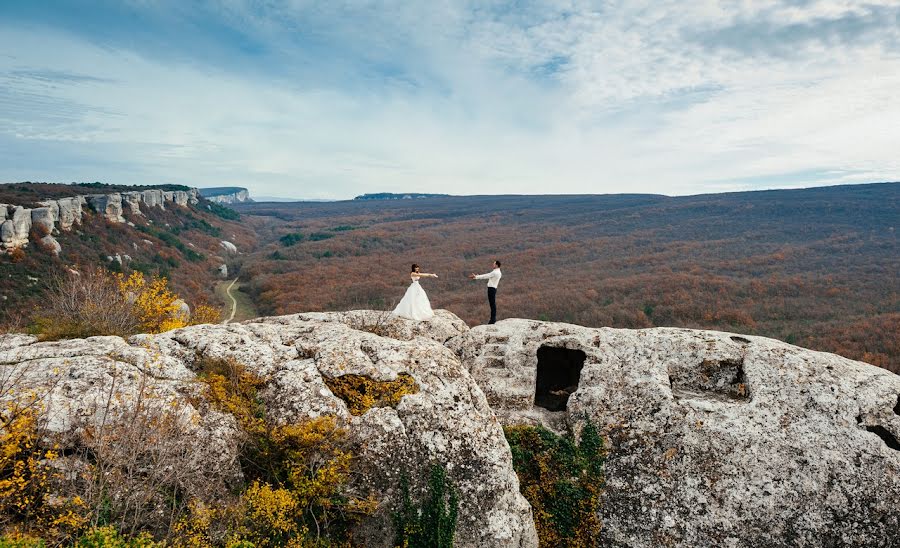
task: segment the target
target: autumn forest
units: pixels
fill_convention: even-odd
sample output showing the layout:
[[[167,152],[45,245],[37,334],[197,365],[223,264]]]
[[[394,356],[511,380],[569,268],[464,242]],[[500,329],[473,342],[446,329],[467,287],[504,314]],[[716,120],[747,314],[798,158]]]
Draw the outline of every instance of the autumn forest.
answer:
[[[588,325],[635,328],[666,326],[715,329],[768,336],[809,348],[834,352],[900,372],[900,282],[897,275],[900,264],[895,226],[900,216],[900,183],[675,197],[648,195],[438,197],[408,200],[374,200],[321,203],[251,203],[236,207],[262,244],[242,261],[241,275],[261,312],[270,314],[357,308],[391,309],[405,292],[411,262],[441,277],[423,282],[434,307],[449,309],[473,325],[488,319],[483,283],[467,280],[468,273],[489,271],[494,258],[502,259],[504,276],[498,296],[500,317],[523,317]]]

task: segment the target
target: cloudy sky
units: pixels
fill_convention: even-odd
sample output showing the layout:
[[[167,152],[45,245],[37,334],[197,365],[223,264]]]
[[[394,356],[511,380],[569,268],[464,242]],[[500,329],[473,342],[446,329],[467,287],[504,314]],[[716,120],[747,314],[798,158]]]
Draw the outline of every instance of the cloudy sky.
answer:
[[[574,1],[446,1],[162,0],[59,1],[3,0],[0,4],[0,181],[96,181],[140,184],[174,182],[197,186],[240,185],[259,195],[314,198],[347,198],[363,192],[412,191],[459,194],[644,192],[680,194],[900,179],[900,4],[897,0],[687,1],[678,0]]]

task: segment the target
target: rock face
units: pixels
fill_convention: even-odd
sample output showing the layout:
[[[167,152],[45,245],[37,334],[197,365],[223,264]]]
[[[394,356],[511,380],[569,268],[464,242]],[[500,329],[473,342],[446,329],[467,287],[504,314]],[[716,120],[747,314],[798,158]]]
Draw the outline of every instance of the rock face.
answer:
[[[142,201],[143,193],[138,191],[134,191],[130,192],[125,192],[121,193],[123,204],[128,207],[129,212],[134,215],[142,215],[140,204]]]
[[[87,196],[88,203],[93,210],[113,222],[124,222],[122,203],[122,195],[119,193],[101,194]]]
[[[900,529],[900,442],[900,377],[874,366],[764,338],[716,332],[666,328],[638,330],[599,329],[524,320],[506,320],[492,326],[481,326],[447,342],[480,385],[492,407],[504,423],[540,423],[552,428],[578,427],[589,417],[608,438],[607,482],[602,509],[602,543],[612,546],[896,546]]]
[[[224,204],[231,204],[251,201],[248,189],[239,187],[217,187],[213,188],[204,188],[197,190],[204,198],[212,202]]]
[[[76,439],[82,426],[103,422],[102,404],[112,400],[111,415],[119,415],[142,381],[151,381],[162,406],[178,404],[187,410],[185,420],[191,440],[189,458],[203,484],[226,482],[242,473],[236,464],[237,432],[230,417],[192,404],[197,390],[195,365],[200,357],[233,358],[268,381],[261,395],[269,414],[277,421],[294,422],[326,414],[333,415],[345,426],[356,453],[353,488],[378,496],[379,511],[362,523],[355,535],[374,547],[392,546],[393,535],[390,514],[397,503],[401,470],[408,471],[414,493],[419,492],[432,461],[443,462],[461,497],[457,547],[535,547],[536,539],[530,508],[518,490],[518,483],[500,424],[468,371],[442,342],[465,332],[465,324],[451,314],[440,311],[431,324],[418,324],[369,312],[305,314],[261,319],[241,324],[195,326],[154,336],[140,335],[125,341],[114,336],[46,343],[19,335],[0,337],[0,367],[26,372],[20,394],[31,388],[40,394],[47,393],[45,411],[51,429]],[[358,416],[351,415],[345,402],[330,391],[323,380],[349,374],[362,375],[376,381],[391,381],[403,372],[414,377],[419,392],[404,396],[395,407],[375,407]],[[375,330],[395,337],[380,336],[363,329]]]
[[[415,494],[431,461],[443,462],[461,495],[457,546],[536,546],[536,538],[529,507],[521,496],[500,425],[527,423],[578,430],[590,418],[606,437],[608,450],[600,543],[611,546],[724,546],[895,546],[900,528],[900,376],[869,365],[763,338],[708,331],[662,328],[639,330],[600,329],[525,320],[510,320],[469,330],[458,317],[441,310],[431,322],[411,322],[371,310],[264,318],[240,324],[194,326],[154,336],[106,337],[45,343],[20,335],[0,337],[0,366],[26,372],[27,388],[50,392],[45,411],[52,429],[78,437],[79,426],[102,420],[94,405],[112,388],[129,395],[142,380],[152,379],[165,403],[182,403],[191,414],[191,459],[200,471],[213,470],[208,482],[226,482],[241,478],[236,462],[237,431],[231,418],[194,404],[198,358],[234,358],[268,381],[261,395],[269,414],[278,421],[293,422],[329,413],[346,426],[357,456],[356,491],[378,495],[379,510],[355,534],[369,546],[389,546],[392,539],[390,513],[397,501],[400,470],[408,470]],[[419,391],[403,397],[395,407],[375,407],[356,417],[324,382],[350,373],[388,382],[403,373],[413,376]]]
[[[149,208],[156,207],[164,209],[166,201],[185,206],[199,203],[199,190],[194,188],[184,191],[165,191],[158,189],[71,197],[40,202],[41,207],[30,209],[0,204],[0,245],[7,250],[26,246],[32,225],[40,226],[50,234],[57,224],[60,231],[70,231],[75,225],[82,222],[84,204],[111,222],[119,223],[125,221],[123,214],[127,212],[133,215],[142,215],[141,203]],[[53,242],[42,242],[52,247],[59,245],[54,238]],[[12,221],[8,226],[5,221]]]
[[[55,218],[53,211],[50,207],[40,207],[31,210],[31,217],[32,227],[41,229],[43,231],[47,234],[51,233],[54,227],[55,222]]]
[[[65,198],[56,200],[58,211],[58,220],[60,225],[60,229],[64,231],[69,231],[76,223],[80,224],[82,220],[82,207],[86,202],[85,198],[80,195],[75,197]]]
[[[163,191],[159,189],[150,189],[142,191],[142,195],[143,201],[148,207],[159,207],[164,209],[164,200]]]
[[[0,226],[0,244],[6,249],[18,248],[27,245],[29,234],[32,226],[31,209],[26,209],[18,205]]]

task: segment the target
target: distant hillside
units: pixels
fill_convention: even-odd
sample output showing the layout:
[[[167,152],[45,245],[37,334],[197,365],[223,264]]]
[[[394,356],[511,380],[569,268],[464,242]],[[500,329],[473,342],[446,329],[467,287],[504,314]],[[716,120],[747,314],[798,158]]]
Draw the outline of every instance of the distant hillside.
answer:
[[[234,245],[241,252],[252,248],[255,242],[252,230],[241,222],[237,213],[222,205],[197,198],[196,190],[188,187],[140,187],[117,185],[66,185],[17,183],[0,186],[0,324],[27,319],[30,313],[41,306],[41,297],[49,279],[68,270],[78,271],[100,267],[122,272],[137,271],[169,278],[175,291],[191,303],[207,301],[213,304],[220,304],[212,289],[224,264],[232,275],[240,269],[240,258],[224,241]]]
[[[408,285],[408,265],[414,262],[442,277],[423,282],[434,308],[447,308],[472,324],[488,319],[483,284],[469,281],[466,275],[488,271],[494,258],[502,259],[504,275],[498,298],[501,317],[524,317],[597,326],[630,327],[672,326],[726,330],[768,336],[810,348],[834,352],[900,372],[900,249],[896,237],[900,215],[900,182],[802,189],[674,197],[655,195],[438,197],[426,200],[359,200],[329,203],[247,204],[236,207],[250,222],[267,228],[257,252],[245,262],[249,284],[262,313],[368,308],[392,309]]]
[[[209,200],[214,202],[227,204],[251,201],[248,189],[240,187],[211,187],[209,188],[199,188],[200,195]]]
[[[410,193],[369,193],[357,196],[353,200],[388,200],[411,199],[431,198],[440,197],[446,197],[450,195],[446,194],[411,193]]]

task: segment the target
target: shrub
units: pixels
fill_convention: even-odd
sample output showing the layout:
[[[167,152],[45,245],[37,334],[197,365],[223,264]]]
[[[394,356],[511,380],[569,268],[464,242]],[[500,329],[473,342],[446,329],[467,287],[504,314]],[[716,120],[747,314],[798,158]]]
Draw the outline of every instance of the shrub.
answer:
[[[209,201],[208,200],[203,202],[207,209],[215,215],[226,220],[236,220],[240,219],[240,214],[236,211],[232,209],[215,202]]]
[[[325,416],[295,424],[273,424],[267,418],[257,392],[266,382],[233,360],[210,358],[200,358],[201,377],[208,386],[208,399],[216,409],[233,414],[246,435],[240,454],[241,466],[250,485],[242,495],[230,538],[258,546],[305,545],[306,541],[349,541],[349,526],[359,517],[374,511],[375,501],[352,496],[347,490],[352,454],[343,447],[345,431],[338,427],[334,417]]]
[[[300,233],[289,233],[279,238],[279,240],[283,246],[288,247],[292,246],[303,241],[304,239],[304,235]]]
[[[153,548],[157,547],[161,548],[165,545],[154,542],[151,536],[145,532],[137,535],[131,538],[125,537],[115,528],[110,526],[92,528],[77,540],[74,544],[75,548]]]
[[[53,492],[54,483],[59,483],[60,475],[54,464],[58,456],[55,448],[47,446],[38,420],[36,405],[37,397],[27,396],[25,403],[8,402],[0,413],[0,530],[12,530],[20,534],[7,535],[0,540],[0,546],[43,546],[43,541],[37,537],[22,535],[21,531],[36,532],[53,541],[59,541],[77,532],[85,525],[84,504],[80,497],[68,498]],[[0,385],[0,392],[11,395],[17,388],[8,382],[22,379],[8,376]]]
[[[201,304],[196,306],[191,314],[189,323],[192,325],[221,323],[222,319],[222,315],[219,309],[207,304]]]
[[[158,277],[147,278],[141,271],[133,271],[128,277],[101,269],[96,269],[78,273],[68,273],[52,277],[48,283],[45,306],[39,315],[34,318],[30,330],[45,340],[54,340],[68,338],[81,338],[99,335],[129,336],[138,333],[158,333],[198,323],[217,323],[220,319],[219,311],[205,305],[198,306],[193,316],[182,314],[178,296],[171,291],[166,278]]]
[[[443,465],[436,463],[431,467],[428,485],[428,493],[425,501],[420,508],[415,506],[411,500],[408,477],[405,473],[401,475],[401,498],[400,509],[393,514],[395,533],[395,546],[403,548],[452,548],[458,514],[458,496],[456,490],[448,481]]]
[[[115,275],[101,269],[94,269],[75,274],[67,273],[51,277],[48,283],[45,305],[41,315],[35,318],[30,330],[45,339],[52,340],[67,338],[80,338],[98,335],[112,335],[127,336],[138,332],[140,327],[140,319],[136,316],[130,303],[123,299],[118,279]]]
[[[580,443],[576,444],[571,435],[559,436],[541,427],[523,426],[506,427],[504,431],[511,448],[514,467],[520,480],[520,490],[531,505],[541,546],[597,547],[600,528],[599,509],[603,478],[604,451],[602,438],[593,424],[588,420],[582,430]]]
[[[337,377],[331,377],[323,376],[323,380],[334,395],[340,398],[346,403],[351,414],[358,416],[362,415],[372,407],[396,407],[404,395],[418,393],[418,386],[413,377],[405,373],[400,373],[394,381],[378,381],[362,375],[347,374]]]

